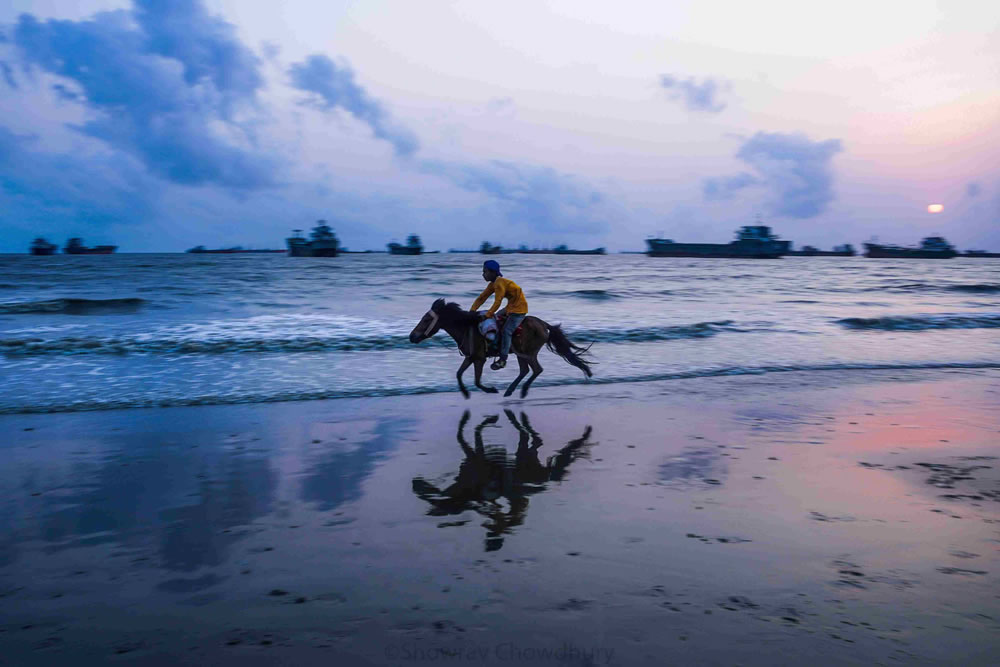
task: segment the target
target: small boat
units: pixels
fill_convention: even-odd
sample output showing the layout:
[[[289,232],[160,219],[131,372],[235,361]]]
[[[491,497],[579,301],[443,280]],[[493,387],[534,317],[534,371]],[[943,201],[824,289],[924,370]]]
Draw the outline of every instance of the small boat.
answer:
[[[301,235],[302,229],[293,229],[293,236],[286,238],[289,255],[295,257],[336,257],[340,251],[339,240],[325,220],[318,220],[310,234],[310,238],[306,239]]]
[[[957,257],[958,253],[943,237],[937,236],[923,238],[920,248],[907,247],[869,242],[864,244],[866,249],[864,256],[871,258],[936,258],[945,259]]]
[[[728,244],[690,243],[675,243],[672,239],[652,238],[646,240],[648,247],[647,255],[653,257],[755,258],[779,258],[789,252],[791,242],[780,240],[778,236],[771,233],[770,227],[763,225],[742,226],[736,233],[736,239]]]
[[[85,247],[81,238],[74,237],[69,239],[63,249],[64,253],[69,254],[102,255],[114,253],[118,246],[112,245],[100,245],[92,247]]]
[[[497,245],[497,246],[492,245],[489,241],[484,241],[481,245],[478,252],[482,254],[486,254],[490,255],[495,254],[501,254],[503,251],[502,246]]]
[[[801,250],[789,250],[788,255],[795,256],[856,256],[856,251],[851,244],[836,245],[832,251],[821,250],[813,246],[807,245],[803,246]]]
[[[48,255],[54,255],[58,248],[57,244],[50,243],[45,239],[41,237],[37,237],[30,245],[30,254],[43,256]]]
[[[390,254],[397,255],[419,255],[423,253],[424,249],[419,237],[414,234],[409,236],[405,245],[394,242],[387,244],[388,249]]]

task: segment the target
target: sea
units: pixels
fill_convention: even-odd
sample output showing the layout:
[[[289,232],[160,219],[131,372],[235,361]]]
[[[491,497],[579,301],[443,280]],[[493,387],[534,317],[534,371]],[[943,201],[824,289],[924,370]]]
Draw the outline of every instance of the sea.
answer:
[[[116,254],[108,256],[59,256],[0,255],[0,413],[32,413],[170,406],[274,402],[456,391],[455,374],[462,357],[446,333],[414,346],[407,336],[437,297],[468,307],[484,287],[479,254],[433,254],[411,257],[354,253],[334,258],[294,258],[281,255]],[[574,342],[589,346],[595,373],[591,380],[546,350],[538,357],[545,369],[527,400],[544,396],[546,386],[579,383],[628,383],[712,376],[851,369],[1000,368],[1000,259],[957,258],[949,260],[792,257],[775,260],[651,258],[638,253],[600,256],[500,255],[503,273],[523,287],[531,314],[560,325]],[[516,363],[501,371],[486,371],[486,382],[502,388],[516,376]]]

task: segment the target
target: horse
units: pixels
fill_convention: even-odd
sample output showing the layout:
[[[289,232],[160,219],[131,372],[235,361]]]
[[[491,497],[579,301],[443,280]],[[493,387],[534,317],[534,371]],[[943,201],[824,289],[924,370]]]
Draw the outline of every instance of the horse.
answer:
[[[478,326],[480,319],[478,314],[464,310],[458,303],[448,303],[443,299],[437,299],[409,335],[410,342],[416,344],[431,337],[442,329],[453,338],[464,358],[456,376],[459,388],[466,400],[471,397],[461,377],[469,365],[474,365],[475,386],[486,393],[498,393],[497,388],[481,384],[482,370],[488,355],[485,338],[479,333]],[[530,369],[532,374],[521,389],[521,398],[525,398],[531,385],[544,370],[537,360],[538,351],[544,346],[581,370],[587,378],[592,376],[591,362],[583,358],[589,352],[589,347],[583,347],[572,342],[561,329],[560,325],[551,325],[534,316],[527,316],[512,339],[512,349],[519,362],[519,375],[506,389],[504,396],[509,398]]]

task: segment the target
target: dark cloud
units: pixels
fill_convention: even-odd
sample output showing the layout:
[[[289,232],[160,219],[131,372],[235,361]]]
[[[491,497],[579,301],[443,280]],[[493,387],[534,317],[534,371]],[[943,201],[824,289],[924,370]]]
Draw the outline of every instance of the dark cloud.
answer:
[[[687,109],[694,111],[716,113],[720,112],[726,108],[726,104],[716,98],[718,94],[729,87],[727,83],[720,83],[710,77],[699,83],[693,76],[683,80],[671,75],[660,75],[660,86],[669,91],[671,99],[682,101]]]
[[[973,182],[967,185],[966,190],[966,196],[969,198],[975,198],[979,196],[982,192],[982,188],[980,184]]]
[[[477,165],[453,163],[427,162],[421,164],[422,171],[443,177],[466,191],[483,194],[490,198],[499,215],[508,222],[527,226],[539,232],[573,232],[596,233],[607,229],[607,224],[599,209],[604,200],[603,195],[572,176],[558,172],[551,168],[498,161],[493,161]]]
[[[190,86],[209,79],[217,91],[241,97],[252,97],[263,84],[263,79],[259,71],[259,58],[238,40],[234,27],[219,17],[210,16],[199,0],[135,0],[135,19],[147,36],[147,48],[152,52],[183,63],[185,80]]]
[[[368,125],[375,136],[390,143],[398,155],[409,156],[418,149],[419,144],[414,134],[407,129],[394,123],[382,105],[354,81],[354,73],[348,66],[338,66],[326,55],[314,54],[302,62],[293,64],[288,70],[293,86],[316,96],[310,103],[324,110],[343,109]]]
[[[744,142],[735,156],[753,168],[757,175],[745,173],[730,177],[707,179],[703,185],[706,199],[729,199],[736,191],[751,186],[765,187],[771,196],[768,205],[774,215],[805,219],[821,214],[835,197],[833,187],[832,157],[842,150],[840,141],[835,139],[815,142],[803,135],[758,132]]]
[[[732,199],[737,191],[750,186],[759,184],[760,182],[757,178],[750,174],[745,172],[729,177],[721,177],[706,179],[703,185],[703,193],[706,200],[713,201],[727,200]]]
[[[133,11],[102,12],[84,21],[56,20],[41,21],[31,15],[21,14],[12,36],[26,63],[73,82],[82,102],[95,114],[77,129],[139,159],[151,172],[177,183],[191,185],[213,184],[248,190],[273,184],[275,164],[253,148],[251,137],[231,116],[235,107],[251,107],[262,81],[255,56],[238,42],[231,26],[205,12],[200,3],[193,0],[177,2],[141,0]]]

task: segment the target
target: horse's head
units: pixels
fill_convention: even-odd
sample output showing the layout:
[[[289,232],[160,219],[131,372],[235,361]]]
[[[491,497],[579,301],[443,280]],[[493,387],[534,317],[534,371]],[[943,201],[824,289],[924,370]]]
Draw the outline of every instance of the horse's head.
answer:
[[[440,312],[445,306],[445,299],[438,299],[433,303],[431,308],[421,319],[409,335],[410,342],[415,344],[433,336],[440,328]]]

